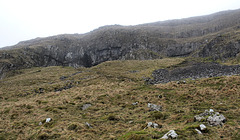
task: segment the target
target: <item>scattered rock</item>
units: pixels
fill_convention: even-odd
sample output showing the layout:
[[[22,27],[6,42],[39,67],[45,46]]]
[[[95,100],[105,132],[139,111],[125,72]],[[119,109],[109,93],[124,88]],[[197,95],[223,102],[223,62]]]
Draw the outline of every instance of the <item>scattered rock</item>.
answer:
[[[226,122],[226,118],[221,114],[218,112],[214,112],[214,110],[212,109],[208,109],[210,110],[204,110],[206,111],[198,115],[194,116],[194,120],[196,121],[203,122],[208,122],[210,126],[211,125],[214,126],[221,125]],[[204,128],[203,124],[199,126],[201,127],[199,128],[201,128],[202,125],[202,129],[203,128]]]
[[[51,118],[47,118],[46,121],[46,123],[48,123],[53,120]]]
[[[202,124],[199,126],[201,131],[203,131],[207,129],[205,125],[203,124]]]
[[[85,124],[88,128],[92,128],[92,127],[87,121]]]
[[[202,132],[200,130],[196,129],[195,130],[198,134],[202,134]]]
[[[149,122],[148,121],[147,127],[158,128],[160,128],[158,124],[157,123]]]
[[[84,104],[82,108],[82,110],[86,110],[87,109],[91,106],[93,105],[89,104]]]
[[[135,121],[129,121],[129,124],[131,124]]]
[[[73,87],[74,86],[73,83],[70,83],[64,86],[59,88],[55,88],[54,91],[56,92],[69,89]]]
[[[138,102],[134,102],[136,103],[132,103],[132,105],[138,105]]]
[[[217,63],[195,63],[191,64],[191,63],[185,66],[179,67],[172,69],[161,69],[155,70],[152,74],[153,79],[147,78],[145,78],[146,83],[151,84],[167,83],[173,81],[178,81],[177,84],[182,84],[186,83],[186,81],[182,81],[180,80],[187,79],[195,79],[213,77],[224,76],[240,74],[240,65],[234,65],[230,66],[226,65],[222,65]]]
[[[148,108],[150,108],[150,111],[162,111],[162,106],[153,104],[152,103],[148,103]]]
[[[209,116],[207,119],[207,120],[209,124],[214,126],[221,125],[222,127],[223,123],[227,122],[226,121],[226,118],[221,114],[219,114],[218,112],[212,116]]]
[[[214,110],[212,109],[208,110],[204,110],[206,111],[198,115],[194,116],[194,120],[197,121],[202,122],[200,121],[205,121],[207,117],[213,115],[214,114]]]
[[[42,125],[42,122],[39,122],[39,125]]]
[[[165,139],[172,138],[173,139],[178,137],[177,133],[173,130],[170,130],[169,132],[164,135],[161,139]]]

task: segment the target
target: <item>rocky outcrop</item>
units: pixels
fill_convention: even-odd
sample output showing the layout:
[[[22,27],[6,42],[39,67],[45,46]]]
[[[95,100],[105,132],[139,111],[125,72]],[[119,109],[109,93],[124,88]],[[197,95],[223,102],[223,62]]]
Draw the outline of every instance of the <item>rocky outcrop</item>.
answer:
[[[194,120],[196,121],[203,122],[207,122],[209,125],[214,126],[222,126],[224,122],[225,123],[226,122],[226,118],[223,116],[225,115],[223,115],[218,112],[214,112],[214,110],[212,109],[208,110],[204,110],[206,111],[198,115],[194,116]],[[205,129],[204,126],[200,126],[201,130],[203,129],[203,130]]]
[[[223,60],[227,58],[232,58],[236,57],[239,52],[240,54],[240,40],[235,40],[228,42],[225,41],[227,40],[231,40],[231,39],[234,35],[231,37],[230,35],[226,36],[221,35],[217,35],[217,37],[213,39],[205,45],[203,49],[202,48],[198,54],[199,57],[210,57],[215,60],[219,59]]]
[[[0,77],[2,77],[6,71],[23,68],[43,66],[61,66],[84,67],[90,67],[106,61],[117,60],[124,60],[135,59],[139,60],[154,59],[165,57],[183,57],[187,56],[202,57],[211,57],[214,59],[225,59],[235,57],[240,51],[240,34],[235,30],[240,30],[239,26],[240,22],[240,10],[233,11],[228,11],[206,16],[177,20],[173,20],[133,26],[121,26],[117,25],[100,27],[100,28],[85,34],[67,34],[43,38],[37,38],[32,40],[21,42],[14,46],[5,48],[0,51]]]

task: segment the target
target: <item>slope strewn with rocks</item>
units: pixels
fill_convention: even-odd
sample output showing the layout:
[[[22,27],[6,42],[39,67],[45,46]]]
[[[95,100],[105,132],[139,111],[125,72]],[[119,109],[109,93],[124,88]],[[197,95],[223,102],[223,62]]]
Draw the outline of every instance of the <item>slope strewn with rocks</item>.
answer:
[[[235,75],[240,74],[240,65],[231,65],[233,66],[222,65],[215,63],[196,63],[194,64],[189,65],[182,67],[176,68],[172,70],[165,69],[161,69],[155,70],[152,74],[152,75],[154,79],[148,79],[147,82],[151,84],[166,83],[172,81],[177,81],[187,79],[194,79],[205,78],[214,77],[231,75]]]
[[[148,85],[144,83],[143,77],[149,76],[154,69],[172,69],[184,65],[185,58],[165,58],[154,60],[143,60],[109,61],[90,68],[79,68],[55,66],[51,67],[38,67],[19,70],[15,71],[15,75],[0,80],[0,140],[19,139],[33,139],[39,140],[54,139],[58,140],[69,139],[79,139],[83,140],[96,139],[112,139],[127,140],[140,139],[145,140],[167,138],[188,139],[192,140],[197,139],[207,139],[211,140],[220,139],[234,139],[238,140],[240,136],[239,130],[240,126],[239,120],[240,116],[239,112],[240,106],[240,75],[226,76],[222,76],[214,78],[204,78],[186,81],[185,85],[174,82],[169,82],[165,84]]]

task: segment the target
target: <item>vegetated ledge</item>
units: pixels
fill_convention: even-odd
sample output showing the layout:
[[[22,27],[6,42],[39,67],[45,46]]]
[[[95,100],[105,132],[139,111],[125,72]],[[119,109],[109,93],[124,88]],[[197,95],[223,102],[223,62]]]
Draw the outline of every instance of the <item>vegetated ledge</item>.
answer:
[[[153,79],[148,78],[146,81],[148,84],[152,84],[167,83],[173,81],[175,81],[187,79],[192,79],[205,78],[223,76],[232,75],[236,75],[240,74],[240,65],[230,65],[232,66],[217,64],[219,63],[206,63],[198,62],[200,63],[196,63],[186,66],[175,68],[172,70],[165,69],[161,69],[155,70],[152,74]]]

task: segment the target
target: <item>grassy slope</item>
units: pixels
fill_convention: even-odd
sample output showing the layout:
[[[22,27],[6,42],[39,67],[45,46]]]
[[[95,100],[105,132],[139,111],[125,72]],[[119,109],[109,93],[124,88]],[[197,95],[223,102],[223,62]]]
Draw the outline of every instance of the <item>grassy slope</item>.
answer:
[[[174,58],[168,59],[141,61],[134,60],[128,61],[118,61],[106,62],[94,67],[77,69],[66,67],[56,67],[34,68],[17,71],[10,77],[0,81],[0,139],[145,139],[159,138],[170,129],[176,130],[181,139],[219,139],[221,135],[226,139],[239,139],[240,121],[240,76],[235,76],[211,78],[192,81],[187,81],[187,84],[176,84],[176,82],[171,82],[166,84],[152,85],[145,85],[142,77],[148,77],[154,69],[162,68],[177,65],[185,60],[182,58]],[[208,126],[209,131],[203,135],[197,135],[193,129],[201,123],[193,121],[193,116],[199,114],[209,107],[223,114],[228,119],[223,127],[212,127]],[[162,113],[149,112],[147,106],[148,102],[164,106]],[[159,129],[144,129],[148,121],[157,122],[163,126]],[[54,121],[38,126],[39,122],[44,120],[50,116]],[[82,110],[81,106],[90,102],[92,106],[86,110]],[[74,87],[70,89],[54,92],[70,85]],[[91,123],[92,128],[86,128],[85,122]],[[62,80],[59,78],[64,75],[68,78]],[[139,105],[134,106],[131,104],[138,101]],[[162,94],[162,98],[157,97]]]

